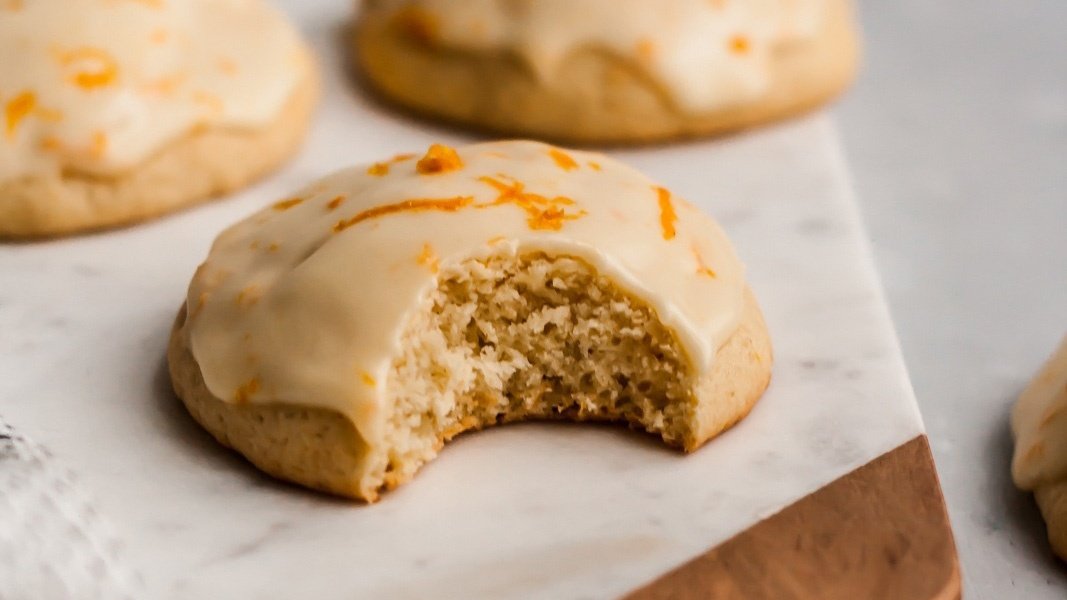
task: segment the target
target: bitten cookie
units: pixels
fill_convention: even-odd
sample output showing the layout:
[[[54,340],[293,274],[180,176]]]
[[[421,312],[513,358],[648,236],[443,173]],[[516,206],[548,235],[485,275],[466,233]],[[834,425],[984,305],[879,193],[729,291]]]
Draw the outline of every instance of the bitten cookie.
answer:
[[[444,0],[364,0],[355,29],[354,52],[365,78],[387,98],[418,113],[504,133],[584,143],[634,143],[727,132],[795,115],[819,106],[844,89],[853,77],[857,61],[858,41],[848,0],[491,0],[461,3]]]
[[[0,108],[3,112],[3,129],[0,133],[0,237],[50,236],[126,224],[153,217],[236,189],[273,169],[296,149],[307,125],[317,94],[317,79],[309,51],[288,21],[261,0],[187,0],[180,2],[143,2],[100,0],[38,0],[0,4]]]
[[[1012,474],[1016,485],[1021,489],[1033,492],[1047,524],[1048,535],[1053,551],[1067,561],[1067,335],[1057,349],[1019,398],[1012,414],[1012,428],[1016,438],[1015,451],[1012,466]]]
[[[615,420],[655,434],[671,445],[690,452],[746,415],[769,383],[772,354],[764,322],[730,242],[715,222],[692,205],[632,169],[602,155],[566,150],[535,142],[499,142],[454,149],[434,144],[422,158],[408,155],[335,173],[222,232],[194,277],[172,333],[169,360],[173,386],[192,415],[217,438],[272,475],[318,489],[369,501],[409,478],[452,437],[464,431],[522,419]]]

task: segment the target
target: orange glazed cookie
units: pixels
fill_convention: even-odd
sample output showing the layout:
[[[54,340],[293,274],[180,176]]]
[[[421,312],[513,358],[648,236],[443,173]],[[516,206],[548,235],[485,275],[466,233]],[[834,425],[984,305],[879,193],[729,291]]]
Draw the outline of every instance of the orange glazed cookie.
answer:
[[[1013,479],[1020,489],[1034,492],[1036,500],[1047,523],[1048,536],[1053,549],[1062,559],[1067,560],[1067,335],[1057,349],[1019,398],[1012,413],[1012,427],[1016,440],[1012,469]]]
[[[317,93],[317,81],[308,50],[285,19],[261,0],[191,0],[158,2],[105,0],[35,0],[0,4],[0,237],[50,236],[125,224],[155,216],[237,189],[274,168],[296,149],[306,127]]]
[[[367,502],[408,479],[452,437],[463,431],[526,418],[618,421],[657,435],[668,445],[692,451],[745,416],[768,385],[772,356],[764,321],[728,238],[711,218],[640,173],[603,155],[564,150],[536,142],[499,142],[454,149],[435,144],[422,158],[406,155],[337,172],[222,232],[194,277],[172,333],[168,357],[174,388],[192,415],[219,440],[274,476]]]
[[[354,37],[354,55],[367,80],[387,98],[420,113],[499,132],[587,143],[632,143],[726,132],[798,114],[818,106],[840,92],[850,81],[856,68],[858,43],[849,0],[491,0],[455,3],[449,0],[364,0]]]

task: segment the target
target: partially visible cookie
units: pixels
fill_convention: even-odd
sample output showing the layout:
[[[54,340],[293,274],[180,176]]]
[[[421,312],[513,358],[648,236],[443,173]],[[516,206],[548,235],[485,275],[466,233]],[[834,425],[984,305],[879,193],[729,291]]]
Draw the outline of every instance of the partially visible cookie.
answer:
[[[318,77],[309,50],[285,18],[261,0],[189,0],[182,2],[114,2],[98,0],[39,0],[0,7],[0,100],[4,120],[0,138],[0,237],[50,236],[133,223],[235,190],[276,167],[299,146],[317,97]]]
[[[858,57],[858,40],[849,0],[582,0],[495,0],[461,3],[440,0],[365,0],[355,28],[354,54],[367,80],[388,99],[422,114],[502,133],[584,143],[638,143],[727,132],[799,114],[822,104],[843,90],[853,77]]]
[[[1033,491],[1047,524],[1049,539],[1053,549],[1061,558],[1067,560],[1067,335],[1060,345],[1019,398],[1012,414],[1012,427],[1016,440],[1012,469],[1013,480],[1020,489]]]
[[[369,501],[412,477],[448,440],[461,432],[522,419],[614,420],[653,434],[672,446],[691,452],[744,417],[769,385],[772,353],[766,326],[729,239],[709,216],[640,173],[608,157],[531,142],[482,143],[457,149],[434,145],[420,159],[410,154],[339,171],[247,218],[221,234],[193,278],[173,330],[168,355],[174,389],[199,424],[271,475],[318,489]]]

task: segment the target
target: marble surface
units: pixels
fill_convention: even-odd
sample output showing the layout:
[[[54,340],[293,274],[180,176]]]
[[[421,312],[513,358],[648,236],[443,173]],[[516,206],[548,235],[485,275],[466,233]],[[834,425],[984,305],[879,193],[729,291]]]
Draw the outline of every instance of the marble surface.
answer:
[[[776,376],[769,392],[745,422],[688,458],[637,434],[611,427],[529,424],[468,435],[454,442],[412,482],[373,506],[353,505],[273,482],[218,446],[189,419],[170,392],[162,357],[170,324],[192,273],[218,229],[332,168],[426,146],[430,141],[463,141],[456,133],[401,118],[369,100],[342,76],[335,40],[347,3],[289,3],[323,56],[329,92],[307,148],[293,165],[238,197],[135,228],[56,242],[0,246],[0,409],[8,420],[47,446],[77,472],[125,540],[153,597],[195,598],[382,597],[605,597],[632,588],[919,433],[923,429],[853,203],[833,121],[821,115],[738,138],[617,154],[715,215],[734,239],[765,309],[776,347]]]
[[[1067,597],[1067,566],[1052,559],[1044,538],[1044,526],[1030,496],[1014,490],[1009,475],[1011,443],[1007,420],[1011,403],[1067,329],[1067,34],[1067,4],[1061,0],[1037,0],[1015,8],[996,0],[860,1],[866,41],[866,69],[837,112],[860,205],[872,238],[876,259],[928,430],[959,547],[966,598],[1055,600]]]

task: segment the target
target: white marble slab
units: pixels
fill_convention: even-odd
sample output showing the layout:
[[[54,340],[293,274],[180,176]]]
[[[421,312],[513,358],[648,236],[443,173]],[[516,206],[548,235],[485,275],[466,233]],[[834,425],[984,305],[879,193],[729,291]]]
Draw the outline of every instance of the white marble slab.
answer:
[[[669,451],[642,435],[611,427],[540,424],[512,426],[460,438],[412,482],[371,507],[337,501],[271,481],[217,445],[190,420],[170,391],[162,359],[168,330],[189,278],[216,233],[227,224],[333,168],[425,147],[431,141],[463,142],[458,133],[407,120],[377,105],[344,78],[336,41],[348,3],[289,3],[323,56],[328,92],[306,151],[282,173],[234,198],[137,228],[55,242],[0,246],[0,413],[75,469],[125,539],[153,597],[194,598],[449,598],[580,598],[613,596],[642,583],[923,431],[850,193],[834,126],[821,116],[726,140],[617,153],[719,218],[736,243],[767,316],[776,348],[775,378],[768,393],[745,422],[689,457]]]

